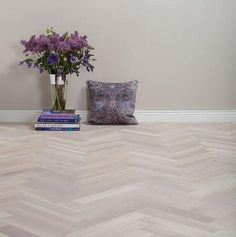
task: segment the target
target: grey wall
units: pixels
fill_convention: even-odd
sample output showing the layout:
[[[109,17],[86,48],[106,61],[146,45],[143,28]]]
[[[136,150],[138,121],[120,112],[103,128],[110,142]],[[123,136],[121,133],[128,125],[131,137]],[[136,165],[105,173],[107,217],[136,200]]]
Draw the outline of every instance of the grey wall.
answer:
[[[1,0],[0,13],[0,109],[40,109],[50,105],[49,86],[47,75],[39,75],[35,72],[18,67],[18,61],[22,59],[21,53],[22,49],[18,42],[22,39],[28,39],[32,33],[41,34],[47,26],[52,26],[59,32],[78,30],[82,33],[87,34],[92,45],[96,46],[96,70],[95,74],[82,73],[80,78],[71,78],[69,90],[69,106],[83,109],[87,109],[85,82],[89,79],[114,82],[120,82],[136,79],[140,82],[137,101],[137,109],[236,109],[236,0],[92,0],[88,1],[76,0],[41,0],[37,1],[27,0]]]

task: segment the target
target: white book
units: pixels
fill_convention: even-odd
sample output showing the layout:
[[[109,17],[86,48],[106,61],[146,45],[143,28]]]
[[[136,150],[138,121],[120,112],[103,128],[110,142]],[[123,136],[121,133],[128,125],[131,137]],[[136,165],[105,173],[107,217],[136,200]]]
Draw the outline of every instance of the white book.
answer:
[[[53,127],[58,128],[80,128],[80,124],[78,123],[74,124],[68,123],[69,124],[55,123],[35,123],[35,128],[55,128]]]

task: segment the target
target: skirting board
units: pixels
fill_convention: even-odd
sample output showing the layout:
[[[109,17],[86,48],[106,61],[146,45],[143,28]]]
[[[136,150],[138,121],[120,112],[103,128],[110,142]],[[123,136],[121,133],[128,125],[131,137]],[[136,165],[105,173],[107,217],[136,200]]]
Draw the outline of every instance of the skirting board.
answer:
[[[139,122],[236,122],[236,110],[135,110],[135,116]],[[39,115],[42,110],[0,110],[0,122],[22,122],[29,123],[34,122]],[[84,122],[86,122],[88,117],[88,110],[78,110],[77,112],[81,114],[82,120]]]

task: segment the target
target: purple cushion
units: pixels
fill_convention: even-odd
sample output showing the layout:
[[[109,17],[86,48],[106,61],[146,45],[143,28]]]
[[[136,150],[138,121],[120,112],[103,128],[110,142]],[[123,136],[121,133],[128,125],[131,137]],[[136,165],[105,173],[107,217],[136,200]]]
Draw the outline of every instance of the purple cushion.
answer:
[[[137,91],[138,81],[133,81],[125,83],[109,83],[92,81],[88,81],[87,83],[89,91],[90,103],[90,118],[89,122],[95,124],[126,124],[130,125],[137,124],[137,120],[133,115],[135,109],[136,89]]]

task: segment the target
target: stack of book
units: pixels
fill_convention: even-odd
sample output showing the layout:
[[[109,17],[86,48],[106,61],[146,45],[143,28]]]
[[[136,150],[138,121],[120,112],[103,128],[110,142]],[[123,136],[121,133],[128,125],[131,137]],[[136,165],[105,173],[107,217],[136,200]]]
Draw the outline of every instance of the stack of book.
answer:
[[[80,129],[80,119],[81,121],[80,115],[75,113],[75,110],[67,110],[60,112],[55,111],[51,110],[44,110],[39,117],[36,123],[35,124],[35,129],[38,131],[79,131]]]

